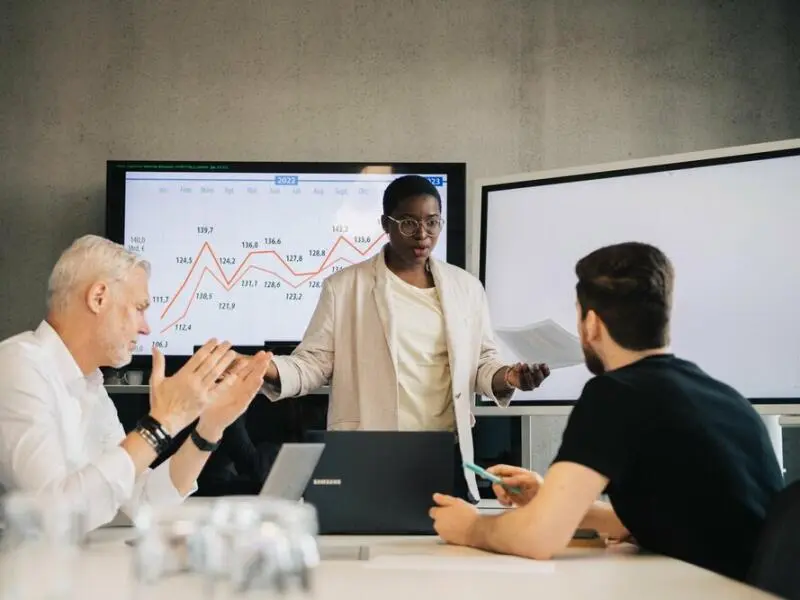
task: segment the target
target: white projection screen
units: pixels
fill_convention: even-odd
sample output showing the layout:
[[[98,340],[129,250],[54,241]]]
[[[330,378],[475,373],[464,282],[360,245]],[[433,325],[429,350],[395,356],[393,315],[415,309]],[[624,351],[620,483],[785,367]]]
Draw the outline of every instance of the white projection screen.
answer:
[[[486,289],[497,341],[506,361],[525,360],[497,333],[547,322],[573,335],[577,334],[574,265],[582,256],[603,245],[638,240],[656,245],[670,257],[676,270],[671,349],[676,355],[695,362],[709,374],[728,383],[758,406],[774,408],[773,412],[796,413],[800,403],[800,139],[781,142],[608,165],[480,181],[477,189],[481,203],[479,272]],[[518,414],[547,412],[536,408],[573,405],[590,375],[583,363],[555,369],[539,390],[516,394],[512,406]],[[492,406],[484,399],[476,398],[476,408]]]

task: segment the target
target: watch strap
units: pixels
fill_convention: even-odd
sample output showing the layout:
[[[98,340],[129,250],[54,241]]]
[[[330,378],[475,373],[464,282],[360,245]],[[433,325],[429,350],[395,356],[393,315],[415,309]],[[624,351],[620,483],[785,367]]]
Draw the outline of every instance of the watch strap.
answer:
[[[212,452],[216,450],[219,446],[219,442],[211,442],[202,437],[194,428],[190,433],[190,438],[196,447],[200,450],[204,452]]]
[[[150,415],[146,415],[140,419],[136,426],[135,430],[159,455],[168,449],[173,438],[158,421]]]

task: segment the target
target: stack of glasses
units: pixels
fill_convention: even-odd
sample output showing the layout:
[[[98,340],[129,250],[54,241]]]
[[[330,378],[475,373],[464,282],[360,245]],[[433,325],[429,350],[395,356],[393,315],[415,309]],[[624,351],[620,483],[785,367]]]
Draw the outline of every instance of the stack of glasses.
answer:
[[[156,599],[192,596],[210,600],[229,598],[268,597],[271,593],[282,595],[292,591],[310,593],[313,572],[319,561],[316,512],[311,505],[263,497],[235,496],[215,499],[199,499],[171,508],[142,507],[135,516],[134,536],[129,540],[131,559],[129,594],[112,594],[119,597]],[[84,512],[60,498],[13,493],[3,498],[5,530],[0,548],[0,598],[11,600],[63,599],[80,596],[86,598],[86,589],[93,586],[93,578],[80,574],[98,570],[85,567],[93,560],[91,544],[81,539]],[[48,576],[42,577],[43,564]]]

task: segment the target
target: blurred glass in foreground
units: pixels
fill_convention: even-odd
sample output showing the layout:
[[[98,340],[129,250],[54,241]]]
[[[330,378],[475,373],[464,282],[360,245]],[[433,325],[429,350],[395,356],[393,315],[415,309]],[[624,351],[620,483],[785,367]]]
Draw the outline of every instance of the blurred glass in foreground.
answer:
[[[15,491],[4,495],[0,501],[0,599],[5,600],[59,600],[71,597],[74,588],[76,568],[84,538],[86,514],[83,506],[58,493],[32,493]]]
[[[312,572],[319,562],[317,543],[317,516],[313,506],[269,498],[245,496],[203,500],[197,499],[184,505],[168,509],[143,508],[136,517],[137,537],[134,544],[133,573],[138,597],[147,597],[156,586],[159,593],[175,590],[176,595],[195,594],[201,598],[214,599],[255,596],[262,597],[270,592],[280,594],[296,590],[310,592],[312,583]]]

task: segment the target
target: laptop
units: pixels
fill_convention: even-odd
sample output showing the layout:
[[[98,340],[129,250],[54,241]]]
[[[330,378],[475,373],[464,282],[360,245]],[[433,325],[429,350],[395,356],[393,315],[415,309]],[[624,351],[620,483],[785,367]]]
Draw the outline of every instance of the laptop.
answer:
[[[325,447],[325,443],[283,443],[278,454],[260,491],[258,496],[279,498],[292,501],[300,501],[316,466],[319,461]],[[133,522],[125,514],[120,511],[113,521],[105,527],[124,526],[133,526]],[[136,545],[137,539],[126,540],[127,545]]]
[[[268,496],[297,501],[301,500],[314,471],[317,466],[325,448],[325,443],[283,443],[260,492],[259,496]]]
[[[313,504],[317,510],[320,534],[435,535],[429,510],[433,504],[432,496],[436,492],[452,494],[454,489],[455,442],[453,432],[344,431],[308,431],[305,438],[308,442],[325,443],[325,448],[304,495],[304,501]]]

